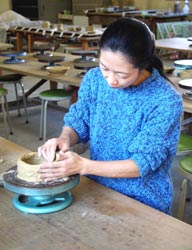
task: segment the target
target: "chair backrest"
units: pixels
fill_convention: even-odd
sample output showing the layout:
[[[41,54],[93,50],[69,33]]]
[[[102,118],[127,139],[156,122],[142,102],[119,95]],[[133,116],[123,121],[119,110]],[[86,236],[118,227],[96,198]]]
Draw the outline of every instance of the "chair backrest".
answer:
[[[192,33],[192,21],[184,21],[180,22],[173,22],[161,23],[157,23],[157,39],[161,39],[173,37],[190,37]]]

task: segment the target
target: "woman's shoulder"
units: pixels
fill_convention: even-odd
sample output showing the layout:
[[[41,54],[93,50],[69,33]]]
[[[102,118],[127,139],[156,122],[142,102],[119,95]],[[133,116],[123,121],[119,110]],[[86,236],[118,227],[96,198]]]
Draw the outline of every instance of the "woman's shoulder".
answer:
[[[102,75],[101,71],[99,67],[95,67],[90,69],[89,69],[85,75],[85,77],[91,77],[91,78],[96,76],[99,77],[97,76],[102,76]]]
[[[94,67],[96,68],[93,68],[87,71],[87,72],[84,76],[82,80],[81,86],[82,85],[84,85],[95,88],[96,87],[98,86],[98,81],[100,84],[103,80],[103,77],[101,71],[99,67]]]

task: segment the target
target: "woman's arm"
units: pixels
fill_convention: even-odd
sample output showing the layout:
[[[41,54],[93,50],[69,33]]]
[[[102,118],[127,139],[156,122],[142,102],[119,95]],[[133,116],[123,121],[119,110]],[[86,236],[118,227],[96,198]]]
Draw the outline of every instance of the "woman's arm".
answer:
[[[127,178],[138,177],[140,176],[137,165],[136,164],[132,159],[128,160],[108,161],[95,161],[87,159],[83,159],[84,163],[82,168],[81,169],[81,174],[83,175],[88,174],[102,176],[108,177]]]
[[[69,141],[68,143],[68,147],[69,147],[73,146],[78,143],[79,139],[79,137],[77,133],[70,127],[66,126],[68,127],[64,127],[62,132],[61,133],[59,137],[59,139],[63,140],[65,143],[65,141],[67,137]],[[64,150],[61,151],[68,151],[64,149]]]
[[[41,165],[38,171],[39,179],[44,179],[42,180],[48,181],[59,178],[61,178],[75,174],[87,175],[88,174],[108,177],[125,178],[131,178],[140,176],[137,166],[133,160],[129,160],[107,161],[95,161],[82,157],[75,153],[70,151],[65,152],[59,152],[57,161],[53,162],[46,163]]]

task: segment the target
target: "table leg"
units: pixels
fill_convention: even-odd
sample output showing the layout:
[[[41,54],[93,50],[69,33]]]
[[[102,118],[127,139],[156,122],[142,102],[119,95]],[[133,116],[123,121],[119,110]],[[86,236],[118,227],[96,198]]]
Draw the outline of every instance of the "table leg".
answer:
[[[58,85],[58,82],[52,81],[50,81],[50,89],[57,89]]]
[[[23,46],[22,41],[22,33],[20,32],[16,32],[16,36],[17,40],[16,47],[18,52],[22,51]]]
[[[89,45],[87,40],[82,39],[81,41],[81,45],[83,50],[88,50],[89,49]]]
[[[43,79],[42,79],[38,82],[31,88],[25,93],[25,97],[27,97],[31,94],[37,89],[43,85],[47,80]]]
[[[31,53],[32,52],[33,42],[33,35],[32,34],[28,34],[27,37],[28,49],[28,53]]]
[[[73,91],[71,95],[71,99],[70,104],[72,104],[76,102],[78,97],[78,93],[79,87],[75,87],[74,85],[73,90]]]

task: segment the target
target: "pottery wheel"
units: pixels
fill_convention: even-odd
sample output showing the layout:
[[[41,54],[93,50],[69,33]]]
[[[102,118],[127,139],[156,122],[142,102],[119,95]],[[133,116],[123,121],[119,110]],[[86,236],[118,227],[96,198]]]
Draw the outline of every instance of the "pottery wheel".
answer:
[[[43,55],[45,56],[40,56],[38,59],[39,62],[43,62],[50,63],[60,62],[64,61],[65,57],[63,56],[64,57],[58,56],[47,56]]]
[[[68,180],[63,181],[63,179],[59,179],[52,181],[37,184],[31,183],[21,180],[17,178],[17,167],[13,167],[6,172],[3,176],[3,181],[4,187],[16,194],[13,199],[13,206],[17,209],[25,213],[40,214],[50,213],[62,210],[66,208],[71,205],[72,201],[72,196],[69,190],[78,185],[80,180],[79,175],[70,176]]]
[[[38,56],[38,61],[41,62],[50,63],[47,65],[45,65],[41,68],[44,69],[45,69],[50,66],[55,66],[60,65],[55,63],[59,62],[63,62],[65,59],[64,55],[63,57],[59,56],[49,56],[43,55],[45,56]]]
[[[37,51],[36,56],[52,56],[52,53],[48,52],[45,51],[54,51],[55,47],[54,46],[46,45],[39,45],[41,46],[36,46],[32,49],[35,51]]]
[[[83,62],[81,63],[86,62],[90,62],[95,61],[95,58],[92,56],[95,56],[97,55],[97,51],[89,50],[75,50],[70,53],[73,55],[78,55],[82,57],[80,58],[74,59],[74,62],[80,63]],[[93,57],[89,57],[87,56],[91,56]]]
[[[79,175],[76,175],[70,176],[68,180],[59,179],[43,183],[37,183],[27,182],[17,178],[17,168],[16,166],[12,168],[11,168],[4,173],[3,178],[4,187],[13,192],[16,193],[27,195],[49,195],[56,194],[67,191],[68,190],[72,188],[78,184],[80,179]]]
[[[178,84],[180,88],[187,90],[182,94],[183,98],[187,99],[192,100],[192,79],[183,79],[185,80],[180,80]]]
[[[98,62],[86,62],[82,63],[78,63],[74,64],[74,67],[75,69],[84,70],[88,71],[90,69],[98,66]]]
[[[4,52],[6,53],[2,53],[0,54],[1,56],[10,57],[10,59],[5,60],[4,63],[7,64],[16,64],[23,63],[26,61],[22,58],[17,58],[17,56],[26,56],[27,53],[25,52]]]

